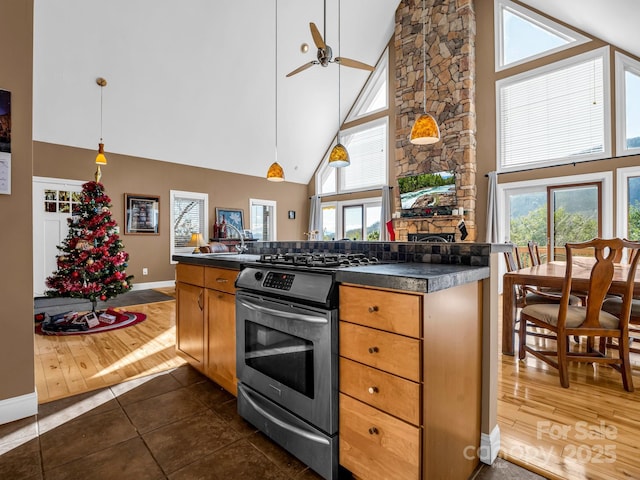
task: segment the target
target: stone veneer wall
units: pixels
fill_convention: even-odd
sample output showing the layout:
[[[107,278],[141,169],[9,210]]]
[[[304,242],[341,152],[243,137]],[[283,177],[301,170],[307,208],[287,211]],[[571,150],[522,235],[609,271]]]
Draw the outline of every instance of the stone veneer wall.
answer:
[[[402,0],[396,11],[395,49],[396,53],[396,136],[395,169],[396,177],[449,170],[456,171],[457,204],[464,208],[464,219],[469,235],[467,240],[472,241],[476,239],[476,126],[475,103],[475,47],[476,25],[473,0],[425,0],[426,20],[426,111],[436,118],[441,132],[441,141],[432,145],[412,145],[409,136],[414,120],[424,111],[423,76],[423,31],[422,0]],[[435,233],[455,231],[461,216],[442,216],[438,217],[402,217],[393,221],[398,240],[406,240],[408,233],[424,232]],[[396,205],[400,205],[398,189],[395,189]]]

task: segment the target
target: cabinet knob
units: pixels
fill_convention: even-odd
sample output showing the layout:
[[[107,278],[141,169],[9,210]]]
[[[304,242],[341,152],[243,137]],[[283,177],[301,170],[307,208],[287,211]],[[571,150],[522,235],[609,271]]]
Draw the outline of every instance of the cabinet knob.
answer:
[[[372,313],[379,311],[379,307],[376,305],[372,305],[374,306],[370,306],[368,309],[369,312]]]
[[[372,354],[377,353],[379,350],[377,346],[373,346],[368,348],[369,353]]]
[[[379,393],[377,392],[379,391],[378,388],[376,386],[371,386],[368,388],[368,392],[371,394]]]
[[[375,427],[370,427],[368,431],[370,435],[377,435],[379,432],[377,428]]]

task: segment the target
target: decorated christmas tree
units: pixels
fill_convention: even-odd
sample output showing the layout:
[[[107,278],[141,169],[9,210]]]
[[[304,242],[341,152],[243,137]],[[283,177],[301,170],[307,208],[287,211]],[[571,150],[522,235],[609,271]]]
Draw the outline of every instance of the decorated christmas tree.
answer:
[[[69,226],[68,236],[58,248],[61,252],[57,257],[57,271],[46,280],[47,287],[52,289],[45,292],[47,296],[83,298],[91,300],[94,312],[98,300],[105,301],[131,289],[133,276],[127,276],[125,271],[129,255],[123,251],[123,245],[116,232],[117,223],[111,217],[110,204],[111,200],[104,192],[103,185],[96,180],[84,184],[81,198],[81,202],[68,220]]]

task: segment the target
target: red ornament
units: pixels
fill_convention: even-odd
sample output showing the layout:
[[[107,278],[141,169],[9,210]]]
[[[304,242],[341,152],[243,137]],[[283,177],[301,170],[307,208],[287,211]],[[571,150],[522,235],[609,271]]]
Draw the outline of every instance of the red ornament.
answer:
[[[79,275],[77,271],[73,271],[71,275],[73,278],[77,278]]]
[[[105,301],[107,300],[107,296],[105,295],[101,295],[100,298],[101,301]]]

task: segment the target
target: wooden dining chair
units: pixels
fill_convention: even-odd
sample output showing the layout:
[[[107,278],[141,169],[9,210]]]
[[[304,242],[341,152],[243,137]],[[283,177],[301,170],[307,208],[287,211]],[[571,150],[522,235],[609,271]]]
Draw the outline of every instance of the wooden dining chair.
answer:
[[[532,241],[528,241],[527,246],[532,266],[540,265],[542,263],[540,254],[539,243]]]
[[[603,239],[597,238],[587,242],[566,244],[566,267],[562,293],[562,299],[559,305],[528,305],[521,310],[519,358],[524,360],[528,352],[559,370],[560,384],[565,388],[569,387],[568,362],[573,361],[608,364],[620,372],[625,390],[630,391],[634,390],[629,359],[629,322],[635,277],[639,255],[634,255],[628,269],[622,301],[621,314],[617,316],[602,310],[602,306],[612,282],[614,273],[614,262],[621,249],[627,248],[636,253],[640,247],[640,243],[617,239]],[[572,280],[572,262],[574,250],[586,248],[593,249],[595,260],[590,275],[587,306],[569,306]],[[617,357],[608,356],[606,351],[600,348],[584,348],[579,351],[569,351],[569,340],[570,336],[585,336],[589,338],[608,337],[616,339],[619,347],[619,353]],[[527,325],[534,325],[545,329],[556,337],[555,350],[542,350],[526,344]]]

